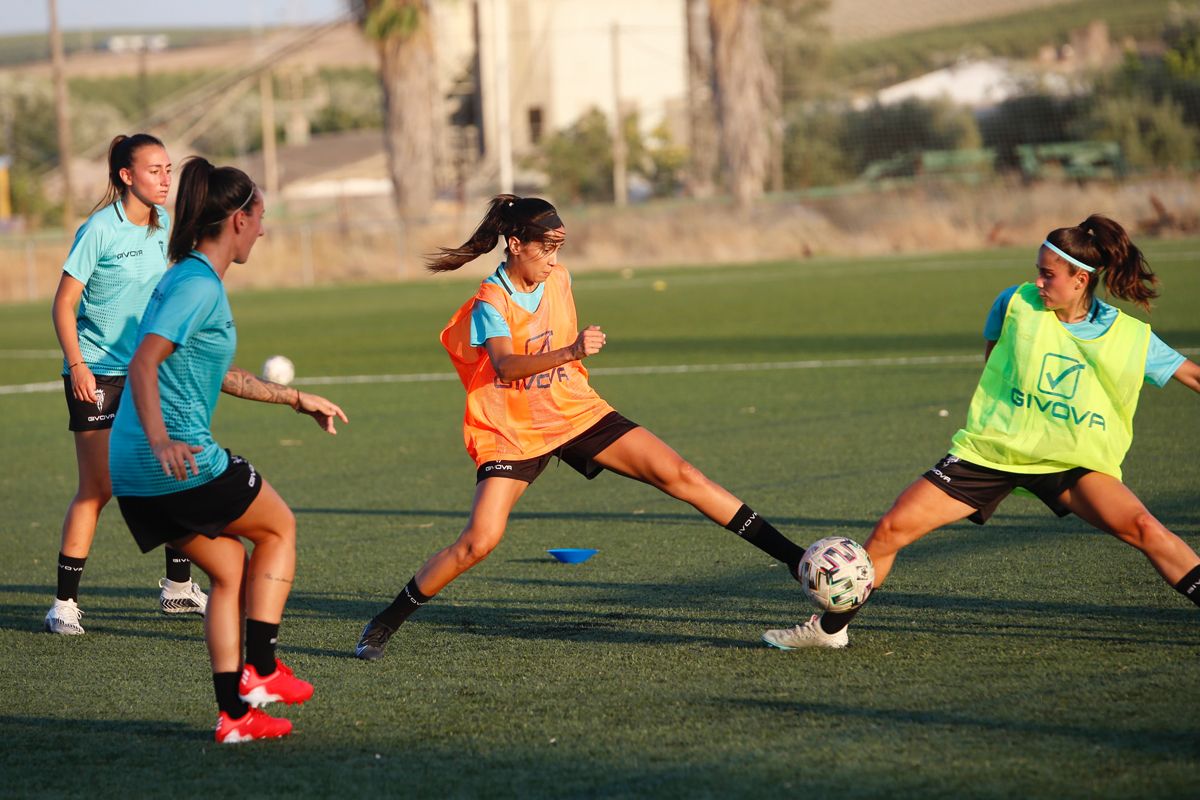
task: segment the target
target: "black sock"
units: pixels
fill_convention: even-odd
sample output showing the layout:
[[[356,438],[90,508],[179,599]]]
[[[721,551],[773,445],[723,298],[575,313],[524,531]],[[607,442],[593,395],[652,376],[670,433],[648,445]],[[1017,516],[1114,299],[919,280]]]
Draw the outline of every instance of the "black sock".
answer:
[[[183,553],[168,546],[165,550],[166,566],[166,578],[176,583],[188,583],[191,578],[191,562]]]
[[[389,606],[374,617],[374,621],[385,625],[393,629],[397,628],[414,612],[432,598],[424,594],[417,588],[415,575]]]
[[[246,619],[246,662],[252,665],[260,676],[266,676],[274,673],[276,668],[275,661],[275,649],[280,624],[267,623],[252,619]]]
[[[837,633],[846,627],[853,619],[863,606],[857,608],[843,612],[836,612],[828,611],[823,613],[820,618],[819,623],[822,631],[828,634],[833,634]]]
[[[57,585],[57,600],[77,600],[82,573],[87,558],[78,558],[67,556],[60,552],[58,558]]]
[[[769,523],[744,503],[724,528],[738,535],[751,544],[787,565],[794,576],[805,550],[784,536]]]
[[[1200,566],[1197,566],[1185,575],[1183,579],[1176,583],[1174,588],[1197,605],[1200,606]]]
[[[249,710],[249,706],[240,699],[238,691],[239,679],[239,672],[225,672],[223,673],[213,673],[213,684],[219,710],[224,712],[232,719],[238,719],[244,716]]]

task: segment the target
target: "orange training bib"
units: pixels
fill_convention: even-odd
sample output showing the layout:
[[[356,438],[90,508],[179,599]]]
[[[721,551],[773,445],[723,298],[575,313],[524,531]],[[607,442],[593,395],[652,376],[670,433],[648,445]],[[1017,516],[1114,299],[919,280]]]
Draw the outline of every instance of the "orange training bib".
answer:
[[[614,409],[589,386],[587,369],[577,360],[509,383],[498,379],[485,347],[470,346],[470,317],[476,301],[489,303],[505,318],[511,332],[514,354],[536,355],[573,344],[579,332],[568,272],[561,266],[556,266],[547,280],[538,310],[530,313],[512,301],[506,289],[485,281],[476,294],[456,311],[439,337],[468,392],[463,427],[465,447],[477,465],[496,460],[523,460],[543,455],[581,434]]]

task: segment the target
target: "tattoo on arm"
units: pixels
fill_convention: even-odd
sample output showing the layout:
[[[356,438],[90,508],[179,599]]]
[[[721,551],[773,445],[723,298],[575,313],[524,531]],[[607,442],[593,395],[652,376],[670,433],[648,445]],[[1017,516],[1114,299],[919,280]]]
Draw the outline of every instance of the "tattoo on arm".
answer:
[[[222,382],[221,391],[236,397],[264,402],[292,405],[298,394],[297,390],[281,384],[265,380],[239,367],[233,366],[227,372]]]

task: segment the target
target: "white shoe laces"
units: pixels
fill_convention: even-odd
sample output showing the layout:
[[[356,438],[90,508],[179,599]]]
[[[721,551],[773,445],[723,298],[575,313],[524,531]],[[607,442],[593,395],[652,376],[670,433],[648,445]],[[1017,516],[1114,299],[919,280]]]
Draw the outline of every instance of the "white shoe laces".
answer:
[[[822,636],[829,636],[819,629],[818,615],[814,614],[806,622],[800,623],[787,631],[788,635],[799,637],[810,637],[815,636],[819,633]]]
[[[76,627],[81,627],[81,617],[84,612],[74,603],[63,603],[56,604],[52,612],[52,619],[60,623]]]

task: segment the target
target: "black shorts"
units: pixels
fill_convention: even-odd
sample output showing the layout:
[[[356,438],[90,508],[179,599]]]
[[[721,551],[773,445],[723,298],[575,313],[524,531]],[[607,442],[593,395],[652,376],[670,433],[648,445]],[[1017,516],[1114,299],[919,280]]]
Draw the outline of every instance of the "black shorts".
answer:
[[[477,483],[488,478],[501,477],[532,483],[556,456],[590,480],[600,474],[604,468],[594,461],[594,457],[627,433],[640,426],[612,410],[584,432],[552,451],[537,457],[521,460],[498,460],[486,462],[477,468]]]
[[[121,496],[117,498],[121,512],[141,552],[148,552],[156,547],[195,533],[214,538],[223,533],[228,525],[243,515],[261,491],[263,480],[252,465],[242,457],[230,455],[229,465],[221,475],[205,484],[178,492],[154,496]]]
[[[924,478],[952,497],[977,509],[967,518],[981,526],[991,517],[1002,500],[1016,489],[1023,489],[1037,497],[1060,518],[1071,513],[1059,500],[1062,493],[1073,487],[1081,477],[1093,470],[1081,467],[1059,472],[1034,474],[1007,472],[966,462],[953,455],[947,455],[934,467],[923,474]]]
[[[70,375],[63,376],[65,394],[69,413],[69,430],[74,431],[106,430],[111,428],[116,415],[126,378],[125,376],[115,376],[95,375],[97,401],[94,403],[77,400],[72,391],[73,383]]]

